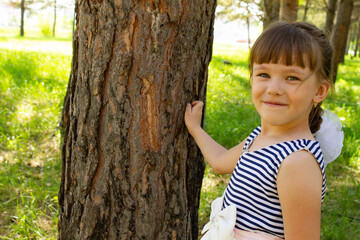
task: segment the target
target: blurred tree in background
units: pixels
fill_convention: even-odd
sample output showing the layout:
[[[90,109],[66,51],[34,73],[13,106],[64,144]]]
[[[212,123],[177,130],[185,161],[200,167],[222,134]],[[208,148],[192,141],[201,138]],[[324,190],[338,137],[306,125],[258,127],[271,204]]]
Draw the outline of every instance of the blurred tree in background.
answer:
[[[357,4],[354,5],[353,16],[352,23],[353,21],[353,26],[354,26],[351,32],[352,32],[351,38],[349,42],[353,42],[353,46],[354,48],[353,53],[353,57],[355,57],[359,55],[358,53],[359,51],[360,30],[360,3],[358,0]],[[347,53],[349,53],[349,48],[347,50],[348,50]],[[350,48],[351,44],[349,44],[349,46]]]
[[[272,22],[279,20],[280,2],[279,0],[262,0],[259,5],[260,5],[260,9],[261,9],[263,13],[262,17],[263,29],[264,29]]]
[[[217,17],[225,18],[229,21],[241,20],[239,22],[245,22],[247,27],[247,38],[248,48],[250,49],[251,44],[250,33],[250,23],[256,23],[260,21],[262,15],[262,11],[260,9],[260,2],[257,0],[218,0],[218,6]]]
[[[327,34],[330,35],[334,24],[334,21],[337,4],[336,5],[337,1],[335,0],[328,0],[327,4],[324,0],[326,12],[326,20],[325,29],[324,29]]]
[[[354,0],[339,0],[338,4],[336,21],[331,34],[331,40],[334,50],[332,66],[333,71],[334,75],[334,82],[336,79],[336,77],[339,63],[344,63],[344,57],[347,43],[348,39],[350,41],[349,35],[350,31],[351,20],[352,12],[354,4]]]
[[[25,32],[24,33],[25,15],[25,11],[29,11],[30,14],[32,10],[33,10],[32,5],[37,2],[34,0],[10,0],[9,3],[12,7],[20,9],[20,36],[24,36]]]
[[[0,0],[4,4],[5,8],[11,8],[19,10],[19,17],[16,17],[16,22],[19,22],[20,31],[20,35],[22,38],[25,34],[25,21],[29,28],[34,28],[34,21],[32,21],[34,16],[38,16],[41,19],[39,24],[41,31],[44,36],[51,36],[55,37],[56,33],[57,21],[59,9],[63,11],[60,17],[63,19],[64,17],[64,12],[67,11],[68,12],[67,16],[71,12],[72,17],[74,13],[74,7],[75,3],[74,0]],[[73,17],[70,24],[70,21],[68,25],[73,25]],[[7,18],[7,16],[2,16],[3,18]],[[27,22],[30,21],[30,23]]]
[[[297,20],[298,2],[298,0],[280,0],[279,19],[282,21],[289,21],[293,22]]]
[[[73,9],[75,3],[72,1],[63,1],[55,0],[51,0],[49,1],[44,1],[43,4],[42,9],[51,8],[53,8],[53,15],[52,32],[52,36],[55,37],[56,33],[57,14],[57,11],[61,9]]]

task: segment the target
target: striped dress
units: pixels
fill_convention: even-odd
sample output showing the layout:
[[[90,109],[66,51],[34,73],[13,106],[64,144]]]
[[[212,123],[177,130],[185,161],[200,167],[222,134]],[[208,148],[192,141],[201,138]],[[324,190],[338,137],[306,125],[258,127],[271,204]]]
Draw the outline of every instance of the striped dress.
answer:
[[[284,232],[282,214],[277,189],[276,181],[279,168],[283,160],[289,155],[294,152],[304,149],[312,153],[320,165],[323,177],[322,192],[322,202],[325,195],[326,182],[324,164],[323,158],[319,143],[315,141],[305,139],[301,139],[279,143],[253,151],[249,152],[248,148],[261,131],[260,125],[251,133],[247,139],[241,156],[234,170],[224,196],[223,208],[233,204],[237,206],[237,212],[235,228],[255,232],[264,232],[284,239]]]

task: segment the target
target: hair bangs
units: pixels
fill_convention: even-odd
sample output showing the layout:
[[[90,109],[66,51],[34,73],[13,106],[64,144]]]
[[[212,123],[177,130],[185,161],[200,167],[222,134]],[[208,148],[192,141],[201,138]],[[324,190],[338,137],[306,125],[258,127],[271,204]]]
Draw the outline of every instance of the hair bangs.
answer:
[[[266,30],[255,42],[250,55],[249,64],[251,75],[252,73],[252,68],[254,63],[260,64],[269,63],[276,63],[283,64],[288,66],[292,65],[296,65],[302,68],[309,67],[312,71],[316,71],[320,66],[318,66],[320,54],[318,48],[310,35],[298,27],[279,23]]]

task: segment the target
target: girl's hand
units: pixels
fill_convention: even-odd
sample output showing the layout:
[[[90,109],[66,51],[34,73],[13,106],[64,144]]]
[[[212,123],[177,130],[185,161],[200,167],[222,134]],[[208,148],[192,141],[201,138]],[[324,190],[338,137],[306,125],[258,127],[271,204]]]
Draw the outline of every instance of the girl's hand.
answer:
[[[185,123],[187,127],[190,134],[193,135],[194,131],[199,128],[201,128],[201,126],[202,112],[204,103],[201,101],[195,101],[190,104],[190,103],[187,104],[185,114]]]
[[[245,139],[243,142],[229,150],[228,150],[212,139],[201,127],[202,114],[203,110],[204,103],[201,101],[196,101],[187,104],[185,114],[185,123],[187,127],[189,132],[193,137],[209,165],[219,174],[231,174],[233,171],[236,165],[245,143]]]

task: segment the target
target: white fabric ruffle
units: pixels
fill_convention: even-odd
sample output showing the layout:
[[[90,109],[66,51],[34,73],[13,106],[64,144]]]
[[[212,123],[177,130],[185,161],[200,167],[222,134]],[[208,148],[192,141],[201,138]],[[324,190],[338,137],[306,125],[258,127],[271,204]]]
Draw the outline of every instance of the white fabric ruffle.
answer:
[[[328,110],[325,110],[322,116],[322,122],[320,128],[317,132],[313,134],[315,138],[319,143],[323,154],[325,166],[334,160],[340,155],[342,147],[343,147],[344,133],[341,129],[342,125],[340,120],[337,115],[332,112]]]
[[[211,207],[211,212],[210,221],[204,227],[201,234],[207,233],[200,240],[234,240],[234,230],[236,219],[236,205],[231,205],[221,210],[223,202],[224,196],[219,197],[212,202]]]

